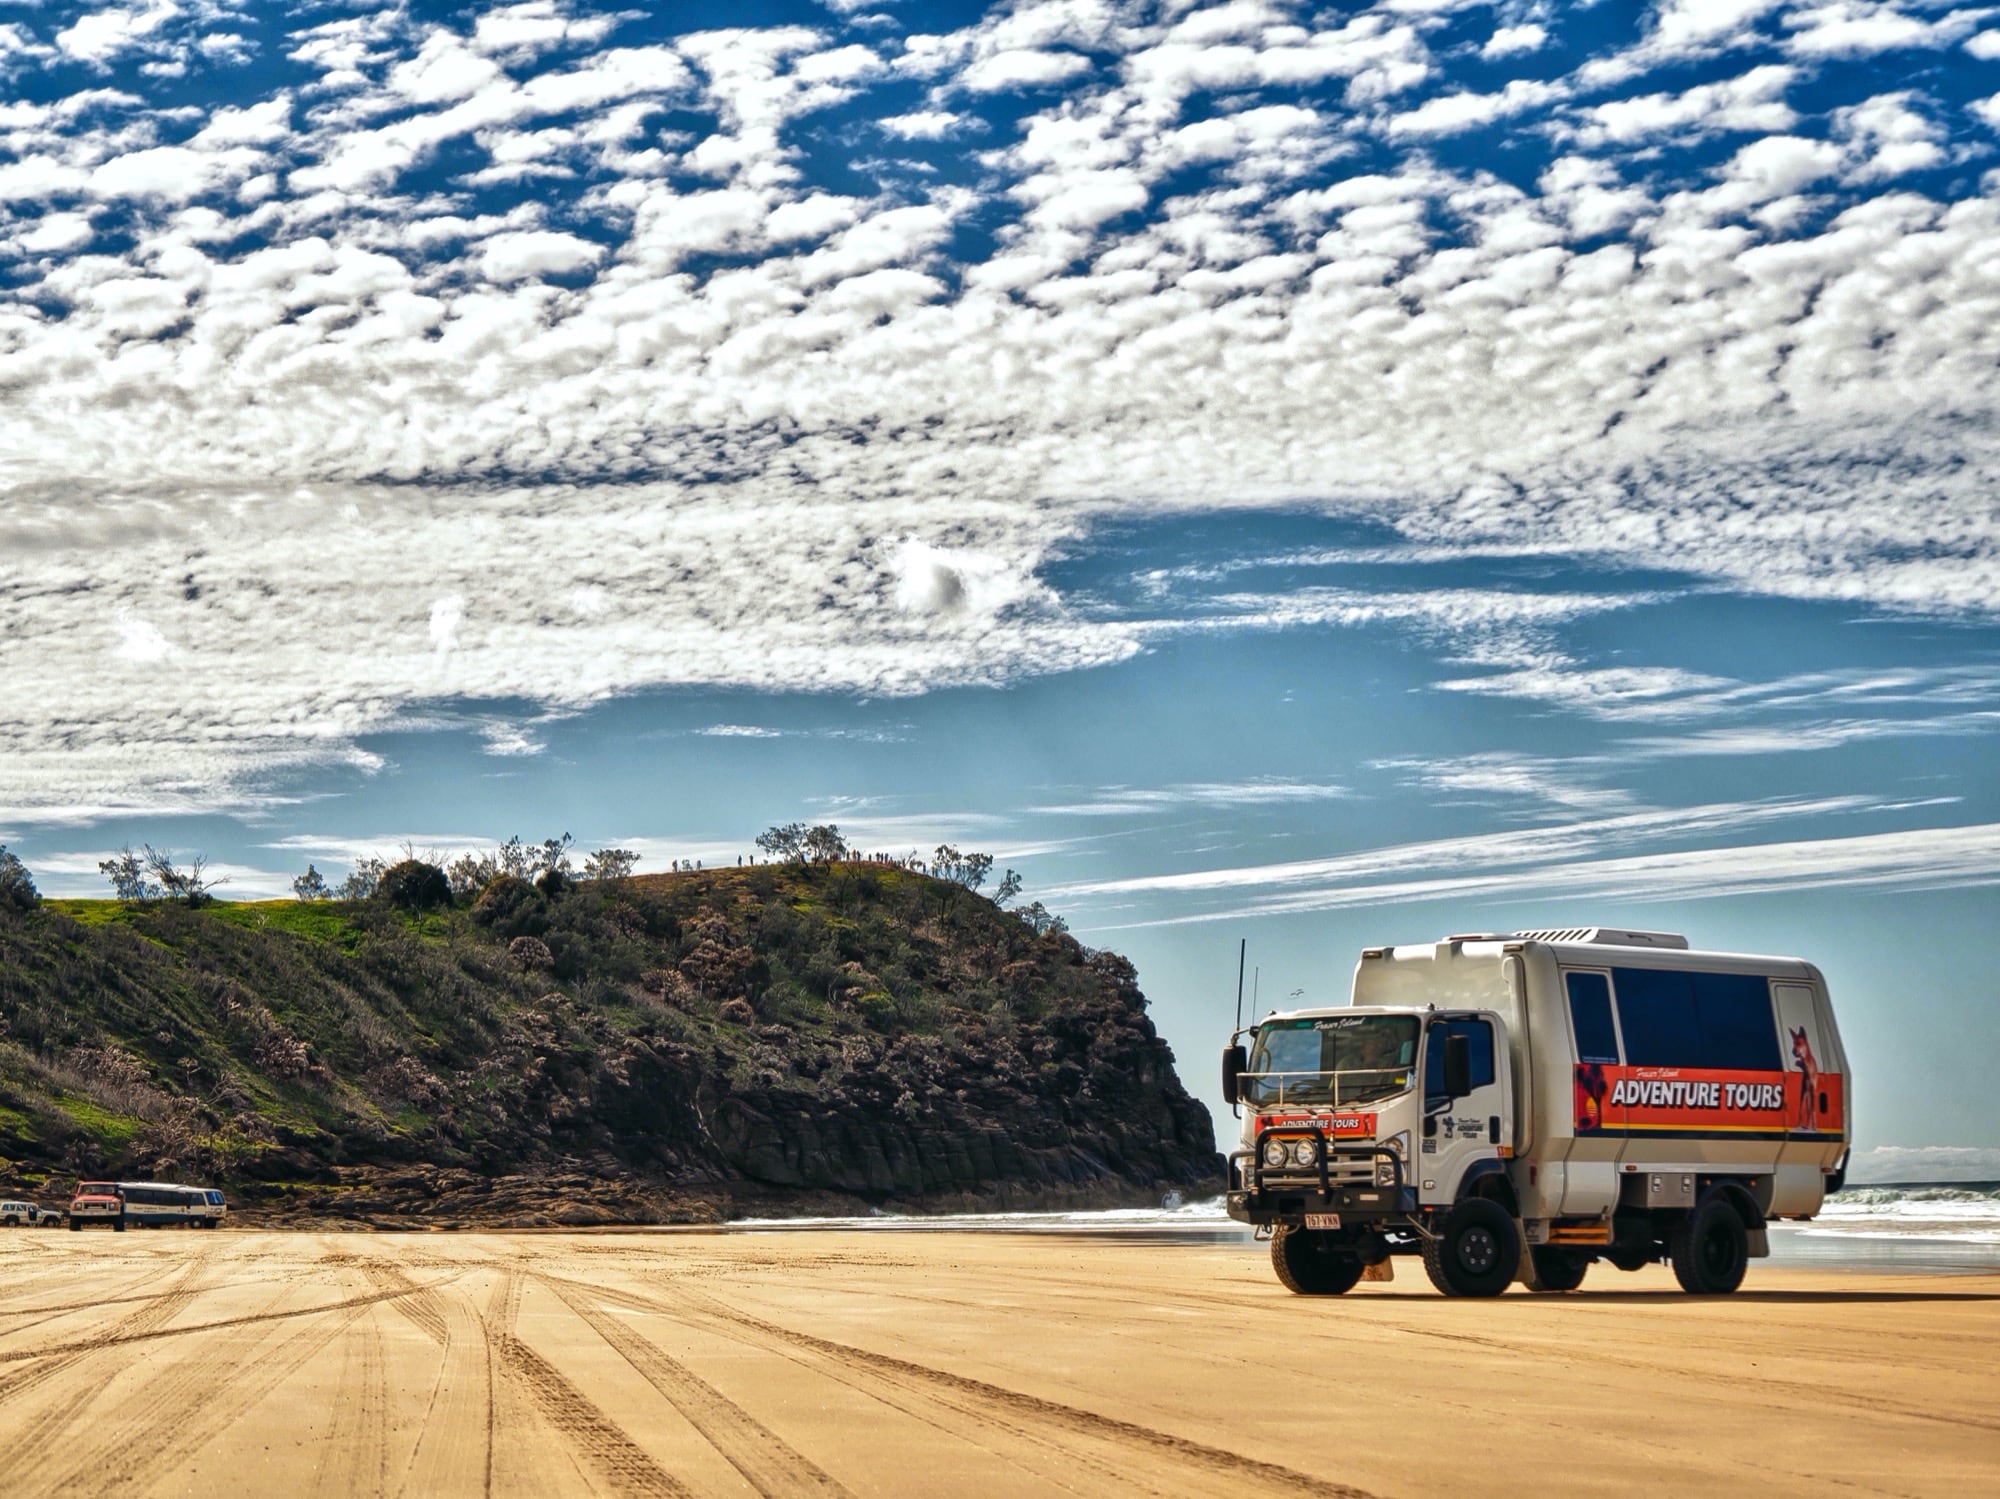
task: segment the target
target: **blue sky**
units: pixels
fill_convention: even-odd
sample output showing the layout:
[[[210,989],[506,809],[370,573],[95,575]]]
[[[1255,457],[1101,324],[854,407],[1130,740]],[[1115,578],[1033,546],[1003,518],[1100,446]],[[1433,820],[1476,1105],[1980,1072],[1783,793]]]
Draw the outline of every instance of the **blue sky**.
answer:
[[[517,833],[731,861],[768,822],[832,819],[867,848],[986,847],[1089,939],[1131,953],[1189,1080],[1205,1092],[1232,1001],[1236,938],[1249,937],[1264,999],[1337,997],[1360,944],[1480,928],[1600,922],[1684,929],[1700,944],[1803,953],[1829,970],[1855,1063],[1859,1130],[1880,1168],[2000,1170],[2000,1133],[1977,1103],[2000,1038],[1993,981],[1971,954],[2000,911],[2000,561],[1994,386],[2000,359],[2000,7],[1859,0],[1667,0],[1660,4],[771,4],[623,12],[568,4],[395,7],[145,0],[127,5],[0,4],[0,829],[52,893],[99,893],[96,860],[129,839],[209,854],[244,897],[408,843],[447,854]]]

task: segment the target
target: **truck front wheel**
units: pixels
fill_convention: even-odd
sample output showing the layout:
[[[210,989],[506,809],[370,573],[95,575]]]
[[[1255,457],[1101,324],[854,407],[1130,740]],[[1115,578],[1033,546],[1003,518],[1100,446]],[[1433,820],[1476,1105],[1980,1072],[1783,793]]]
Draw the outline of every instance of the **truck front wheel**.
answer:
[[[1513,1219],[1503,1207],[1488,1198],[1468,1198],[1450,1211],[1437,1238],[1424,1241],[1423,1256],[1426,1272],[1436,1288],[1447,1296],[1487,1297],[1500,1295],[1516,1276],[1519,1267],[1520,1237]]]
[[[1684,1291],[1695,1294],[1727,1294],[1738,1289],[1747,1267],[1748,1248],[1746,1231],[1742,1219],[1728,1202],[1717,1195],[1702,1202],[1676,1224],[1670,1240],[1670,1257],[1676,1278]]]
[[[1337,1245],[1331,1233],[1291,1228],[1274,1233],[1271,1245],[1272,1264],[1278,1279],[1288,1290],[1301,1295],[1340,1295],[1356,1285],[1363,1271],[1362,1261],[1348,1246]]]

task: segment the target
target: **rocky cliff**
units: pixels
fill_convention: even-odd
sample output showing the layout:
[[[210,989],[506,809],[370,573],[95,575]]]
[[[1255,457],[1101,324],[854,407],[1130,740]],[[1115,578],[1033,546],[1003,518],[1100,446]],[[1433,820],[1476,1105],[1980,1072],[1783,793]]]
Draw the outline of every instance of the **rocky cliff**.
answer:
[[[969,890],[894,866],[796,864],[585,883],[550,892],[502,878],[471,904],[411,912],[382,901],[144,906],[53,901],[33,912],[0,914],[0,1170],[9,1190],[54,1197],[78,1174],[216,1181],[253,1217],[410,1224],[695,1221],[742,1213],[1110,1206],[1220,1189],[1209,1114],[1182,1089],[1127,961],[1032,926]]]

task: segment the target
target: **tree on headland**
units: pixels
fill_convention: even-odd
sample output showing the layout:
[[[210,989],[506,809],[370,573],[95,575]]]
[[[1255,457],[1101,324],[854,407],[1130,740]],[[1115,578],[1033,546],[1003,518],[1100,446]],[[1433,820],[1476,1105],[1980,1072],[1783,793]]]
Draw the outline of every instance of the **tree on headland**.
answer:
[[[215,887],[227,882],[226,878],[212,880],[206,876],[207,861],[204,855],[198,853],[190,857],[185,867],[177,864],[170,850],[158,850],[143,844],[147,874],[167,900],[198,907],[212,899],[212,892]]]
[[[379,858],[362,858],[353,865],[347,878],[336,892],[336,897],[343,900],[363,900],[372,895],[386,870],[386,864]]]
[[[568,852],[573,841],[571,834],[565,832],[558,838],[545,839],[531,857],[535,872],[532,884],[546,896],[555,897],[564,892],[574,881],[574,868]]]
[[[472,900],[502,872],[495,855],[467,853],[447,866],[445,872],[454,900]]]
[[[408,858],[388,867],[379,877],[371,898],[408,911],[418,912],[449,905],[452,899],[449,882],[444,871],[435,864],[417,858]]]
[[[1062,917],[1047,910],[1041,901],[1037,900],[1025,907],[1016,909],[1012,914],[1025,923],[1037,936],[1060,935],[1068,931],[1067,923]]]
[[[582,878],[588,881],[616,881],[625,879],[633,873],[640,857],[630,849],[606,848],[594,851],[585,858]]]
[[[308,871],[292,880],[292,885],[296,898],[302,902],[314,902],[332,899],[332,891],[314,865],[309,862]]]
[[[992,898],[995,905],[1003,908],[1018,895],[1022,887],[1021,877],[1010,867],[1004,875]]]
[[[837,825],[813,825],[807,829],[801,843],[801,856],[809,861],[831,863],[847,858],[850,853]]]
[[[127,845],[120,849],[117,855],[99,863],[99,870],[112,884],[115,900],[129,904],[145,902],[159,898],[161,889],[148,878],[146,862]]]
[[[758,848],[775,858],[786,860],[800,859],[808,830],[803,823],[795,823],[781,825],[774,825],[756,837],[755,842]]]
[[[18,857],[0,845],[0,907],[23,911],[32,910],[40,904],[40,896],[30,872]]]
[[[933,876],[976,892],[984,882],[993,864],[993,856],[983,853],[962,853],[951,845],[941,845],[935,850],[930,871]]]

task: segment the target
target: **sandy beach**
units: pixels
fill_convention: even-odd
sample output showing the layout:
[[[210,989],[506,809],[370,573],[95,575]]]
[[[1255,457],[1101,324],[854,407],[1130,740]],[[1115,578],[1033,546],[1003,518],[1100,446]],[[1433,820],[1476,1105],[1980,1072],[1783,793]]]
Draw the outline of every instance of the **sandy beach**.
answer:
[[[1675,1292],[1664,1269],[1625,1275],[1598,1266],[1582,1294],[1447,1302],[1405,1261],[1396,1282],[1317,1302],[1284,1293],[1257,1250],[1050,1236],[880,1233],[402,1235],[13,1232],[0,1238],[0,1443],[11,1492],[378,1494],[1370,1494],[1822,1492],[1966,1493],[2000,1485],[2000,1276],[1909,1276],[1754,1266],[1745,1292],[1700,1302]]]

